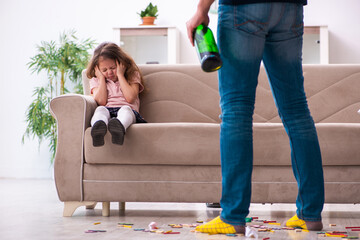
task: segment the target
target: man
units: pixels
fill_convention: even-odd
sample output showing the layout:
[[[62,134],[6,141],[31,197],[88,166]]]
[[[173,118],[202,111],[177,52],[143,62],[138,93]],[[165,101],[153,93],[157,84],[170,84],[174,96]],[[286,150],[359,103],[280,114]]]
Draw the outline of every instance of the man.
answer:
[[[219,84],[221,115],[220,146],[222,173],[222,197],[220,203],[223,209],[220,216],[205,224],[197,227],[197,231],[209,233],[245,233],[245,217],[248,216],[251,197],[251,178],[253,162],[252,119],[254,108],[257,80],[261,61],[263,61],[279,114],[290,140],[292,166],[299,190],[296,202],[297,210],[295,215],[285,224],[290,227],[299,227],[310,230],[322,230],[321,214],[324,202],[324,185],[321,155],[316,129],[308,107],[303,85],[302,60],[303,12],[303,5],[307,5],[307,0],[220,0],[218,14],[218,26],[217,37],[223,65],[219,72]],[[195,14],[187,23],[188,37],[193,45],[193,31],[200,24],[208,25],[209,21],[208,12],[213,0],[200,0]]]

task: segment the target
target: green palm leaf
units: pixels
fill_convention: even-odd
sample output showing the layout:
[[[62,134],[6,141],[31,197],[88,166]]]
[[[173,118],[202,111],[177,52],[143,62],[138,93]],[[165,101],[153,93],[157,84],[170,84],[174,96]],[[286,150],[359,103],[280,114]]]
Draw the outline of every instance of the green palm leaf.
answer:
[[[34,99],[28,107],[26,113],[26,118],[27,126],[22,138],[23,144],[26,138],[38,138],[40,147],[41,142],[45,139],[49,141],[49,150],[52,152],[51,163],[53,162],[56,151],[57,134],[56,129],[56,122],[50,113],[49,107],[50,101],[53,97],[67,93],[74,92],[82,94],[81,71],[85,69],[90,58],[89,50],[93,48],[96,43],[89,38],[84,40],[79,40],[76,36],[76,32],[73,30],[61,33],[58,42],[52,41],[48,42],[42,41],[40,45],[36,46],[37,54],[30,58],[30,62],[27,64],[29,69],[32,73],[40,74],[41,72],[45,72],[48,79],[48,83],[46,87],[35,87],[33,95]]]

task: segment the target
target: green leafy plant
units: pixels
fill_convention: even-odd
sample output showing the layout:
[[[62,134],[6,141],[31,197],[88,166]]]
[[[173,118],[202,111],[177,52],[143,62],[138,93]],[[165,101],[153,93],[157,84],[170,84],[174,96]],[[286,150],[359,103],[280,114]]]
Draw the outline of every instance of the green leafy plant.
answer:
[[[80,40],[75,36],[76,32],[72,30],[60,34],[59,42],[52,41],[48,42],[43,41],[37,48],[37,54],[31,58],[28,67],[33,73],[40,74],[40,72],[45,72],[47,76],[48,82],[44,87],[36,87],[33,92],[34,99],[27,109],[26,116],[27,127],[21,141],[24,143],[26,137],[34,139],[36,136],[39,141],[39,146],[44,139],[49,140],[49,147],[52,154],[50,159],[52,164],[55,156],[57,139],[56,122],[50,113],[49,106],[50,102],[53,97],[69,93],[71,88],[73,92],[83,94],[81,78],[82,69],[85,69],[90,57],[89,50],[94,47],[95,42],[89,38],[84,40]]]
[[[150,2],[148,6],[144,10],[137,14],[142,18],[143,17],[156,17],[158,16],[157,12],[158,13],[157,5],[154,5]]]

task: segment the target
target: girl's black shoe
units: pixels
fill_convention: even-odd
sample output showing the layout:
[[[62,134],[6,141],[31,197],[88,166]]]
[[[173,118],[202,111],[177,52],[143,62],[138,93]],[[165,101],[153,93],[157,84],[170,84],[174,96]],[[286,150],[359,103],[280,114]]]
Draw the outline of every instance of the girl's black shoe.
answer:
[[[104,137],[107,131],[107,127],[104,121],[100,120],[98,122],[97,120],[93,126],[92,125],[91,134],[93,142],[93,146],[96,147],[105,145],[104,144]]]
[[[123,145],[125,132],[125,129],[121,122],[116,118],[112,118],[109,122],[108,125],[108,129],[109,131],[112,135],[112,143],[114,144]]]

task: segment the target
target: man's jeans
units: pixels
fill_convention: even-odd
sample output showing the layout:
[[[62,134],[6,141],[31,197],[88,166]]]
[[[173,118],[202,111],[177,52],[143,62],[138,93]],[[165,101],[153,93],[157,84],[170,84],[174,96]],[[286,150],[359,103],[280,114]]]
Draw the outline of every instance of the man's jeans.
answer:
[[[308,221],[320,221],[324,200],[324,184],[321,155],[315,126],[309,111],[303,85],[302,60],[303,6],[298,4],[290,3],[260,3],[234,6],[226,5],[220,5],[219,10],[218,33],[218,42],[223,63],[223,67],[219,71],[219,83],[221,114],[222,119],[220,137],[221,164],[222,168],[222,194],[221,205],[223,209],[221,216],[222,220],[232,225],[245,225],[245,218],[248,214],[251,197],[251,180],[253,160],[252,116],[254,111],[255,95],[260,64],[263,60],[278,111],[289,138],[291,150],[291,157],[293,172],[297,181],[299,190],[296,202],[298,218]],[[276,165],[277,159],[272,159]]]

